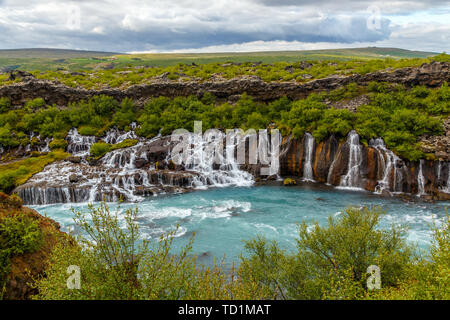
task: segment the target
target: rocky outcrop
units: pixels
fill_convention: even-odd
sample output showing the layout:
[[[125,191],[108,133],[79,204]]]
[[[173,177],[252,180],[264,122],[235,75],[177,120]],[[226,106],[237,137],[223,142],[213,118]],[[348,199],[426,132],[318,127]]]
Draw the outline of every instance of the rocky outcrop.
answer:
[[[450,161],[450,116],[444,120],[444,130],[445,134],[441,136],[425,136],[420,139],[423,152],[433,154],[437,160],[442,161]]]
[[[432,62],[416,68],[412,67],[398,69],[391,71],[386,70],[365,74],[355,74],[347,76],[331,76],[326,78],[313,80],[305,83],[287,82],[265,82],[257,77],[248,76],[222,81],[194,81],[178,82],[161,79],[152,83],[132,86],[124,90],[118,89],[87,90],[85,89],[68,87],[57,82],[27,78],[23,82],[0,87],[0,97],[9,97],[14,105],[19,105],[30,99],[41,97],[49,104],[56,104],[64,107],[70,102],[77,101],[99,95],[107,95],[120,100],[127,97],[141,103],[152,97],[164,96],[171,97],[194,95],[201,96],[207,91],[219,98],[227,99],[233,96],[237,96],[245,92],[260,101],[268,101],[280,98],[284,96],[294,99],[302,98],[315,91],[332,90],[350,83],[364,85],[372,81],[380,81],[403,84],[407,86],[422,85],[436,87],[450,80],[450,63],[440,62]]]

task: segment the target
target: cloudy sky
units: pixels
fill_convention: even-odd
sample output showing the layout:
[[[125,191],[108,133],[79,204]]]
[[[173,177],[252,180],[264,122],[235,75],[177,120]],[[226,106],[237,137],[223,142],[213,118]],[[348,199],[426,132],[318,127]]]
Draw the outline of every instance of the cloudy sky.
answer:
[[[36,0],[0,0],[0,49],[45,47],[123,52],[210,52],[317,49],[372,46],[396,47],[418,50],[441,52],[450,52],[450,0],[394,0],[390,1],[344,0],[151,0],[77,0],[42,1]]]

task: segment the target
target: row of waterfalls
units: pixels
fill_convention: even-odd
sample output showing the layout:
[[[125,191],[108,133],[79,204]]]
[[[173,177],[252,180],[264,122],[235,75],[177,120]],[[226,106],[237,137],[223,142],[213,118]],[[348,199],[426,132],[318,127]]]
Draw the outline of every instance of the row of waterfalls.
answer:
[[[254,184],[255,172],[240,164],[236,159],[237,143],[227,145],[223,152],[212,154],[204,151],[212,146],[191,133],[189,144],[192,148],[189,162],[182,166],[173,164],[171,151],[174,143],[169,137],[157,136],[151,139],[136,137],[134,125],[129,132],[122,132],[112,128],[101,140],[113,144],[129,139],[137,139],[138,143],[131,147],[120,149],[110,152],[93,164],[89,159],[89,150],[92,144],[99,141],[98,137],[80,135],[76,129],[71,129],[66,139],[68,143],[67,151],[73,155],[68,161],[59,161],[49,165],[15,190],[27,204],[43,204],[77,202],[114,201],[121,199],[128,201],[141,201],[147,196],[188,191],[192,189],[204,189],[209,187],[240,186],[250,186]],[[352,130],[344,143],[317,143],[311,133],[306,133],[301,142],[297,143],[297,151],[286,143],[281,144],[280,168],[279,173],[284,176],[290,175],[299,176],[305,181],[326,183],[340,188],[353,189],[364,189],[380,193],[411,193],[420,196],[427,195],[430,182],[430,166],[422,160],[416,164],[407,163],[388,149],[381,138],[370,140],[368,147],[360,143],[359,135]],[[450,163],[441,161],[432,166],[434,178],[431,179],[439,192],[450,194]],[[47,139],[38,151],[47,151],[49,142]]]
[[[338,146],[327,172],[326,179],[316,179],[314,167],[321,160],[318,154],[314,155],[314,151],[317,147],[312,134],[306,133],[302,143],[298,148],[301,152],[293,150],[290,154],[301,153],[296,157],[302,159],[298,162],[303,168],[303,181],[319,181],[345,189],[368,189],[368,180],[372,180],[373,191],[377,193],[387,192],[392,194],[409,193],[414,193],[418,196],[424,196],[428,194],[426,190],[427,181],[432,183],[437,187],[437,191],[448,194],[450,193],[450,163],[442,161],[431,161],[433,171],[428,179],[424,176],[425,160],[420,160],[417,164],[405,162],[393,152],[387,148],[382,138],[371,139],[367,147],[360,143],[359,136],[355,131],[351,131],[345,143]],[[291,168],[292,164],[288,161],[286,173],[296,175],[296,170]],[[369,154],[370,149],[375,151],[374,164],[370,165]],[[415,184],[415,193],[404,186],[409,184]],[[373,166],[374,178],[369,177]]]

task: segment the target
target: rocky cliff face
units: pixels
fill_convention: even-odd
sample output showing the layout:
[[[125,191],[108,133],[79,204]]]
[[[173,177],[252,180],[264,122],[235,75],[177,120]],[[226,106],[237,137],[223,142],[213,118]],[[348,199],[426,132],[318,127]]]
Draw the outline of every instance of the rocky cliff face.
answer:
[[[363,75],[357,74],[346,76],[332,76],[303,83],[289,82],[273,82],[267,83],[256,77],[244,77],[221,81],[206,81],[202,82],[194,81],[185,82],[165,81],[160,80],[150,84],[132,86],[125,90],[117,89],[89,90],[68,87],[56,82],[35,79],[29,77],[21,83],[0,87],[0,96],[9,97],[14,105],[19,105],[30,99],[41,97],[49,104],[56,104],[64,107],[70,102],[86,99],[96,95],[108,95],[120,100],[128,96],[140,104],[152,97],[163,96],[172,97],[193,95],[202,96],[205,92],[209,92],[220,98],[227,99],[245,92],[260,101],[269,101],[286,96],[293,99],[303,98],[314,91],[331,90],[352,83],[364,85],[372,81],[380,81],[403,84],[407,86],[418,85],[426,85],[432,87],[438,86],[450,80],[450,63],[438,62],[434,62],[415,68],[410,67],[389,71],[379,71]]]
[[[362,189],[387,195],[394,195],[403,194],[416,195],[425,199],[444,200],[450,200],[450,161],[430,161],[422,160],[418,162],[411,162],[402,160],[391,151],[386,148],[382,139],[371,140],[368,147],[359,142],[359,138],[356,132],[351,132],[346,141],[339,142],[332,136],[325,141],[313,145],[313,157],[306,157],[306,150],[309,146],[307,139],[297,140],[289,138],[285,139],[280,160],[280,175],[285,176],[294,176],[305,179],[310,181],[310,176],[305,177],[305,168],[312,167],[314,181],[332,185],[343,188],[356,189]]]

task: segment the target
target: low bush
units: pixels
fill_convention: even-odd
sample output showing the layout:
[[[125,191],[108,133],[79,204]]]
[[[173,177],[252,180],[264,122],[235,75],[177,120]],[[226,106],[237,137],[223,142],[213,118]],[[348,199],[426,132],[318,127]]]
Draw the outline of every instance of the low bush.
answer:
[[[10,260],[13,256],[35,251],[39,249],[43,239],[43,235],[38,222],[27,216],[23,215],[16,215],[12,216],[6,216],[0,217],[0,297],[1,299],[10,269]]]
[[[91,145],[90,150],[90,155],[95,158],[98,159],[102,157],[107,153],[115,150],[135,146],[138,142],[138,140],[134,139],[125,139],[125,140],[119,143],[115,144],[110,144],[103,142],[98,142]]]
[[[90,205],[87,212],[74,211],[75,221],[81,232],[75,245],[63,242],[56,246],[51,255],[45,278],[36,279],[35,285],[39,292],[34,299],[108,299],[145,299],[258,299],[266,297],[266,293],[262,290],[250,279],[245,279],[233,271],[224,271],[223,267],[204,268],[197,266],[196,257],[191,254],[193,240],[178,252],[174,252],[172,246],[173,237],[176,231],[163,235],[152,244],[147,241],[141,241],[138,226],[136,222],[138,210],[127,210],[120,219],[117,212],[110,212],[109,207],[104,203],[97,207]],[[70,265],[79,266],[81,271],[81,285],[79,290],[71,290],[66,287],[67,269]]]
[[[65,150],[68,144],[66,140],[64,139],[54,139],[49,143],[49,147],[51,150],[60,149]]]
[[[62,160],[70,155],[61,150],[55,150],[47,154],[29,158],[5,164],[0,164],[0,191],[9,193],[17,186],[24,183],[34,174],[43,170],[45,166],[55,161]]]

